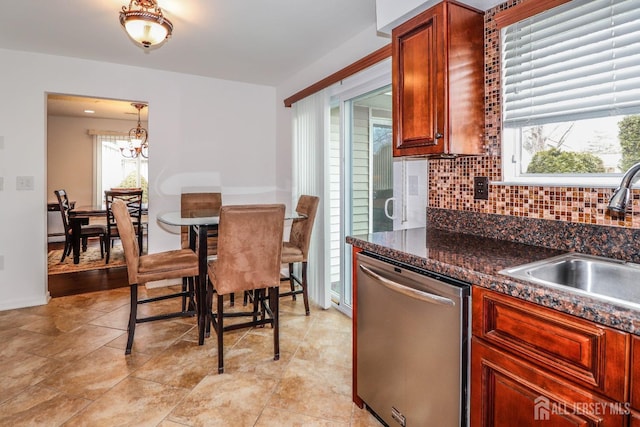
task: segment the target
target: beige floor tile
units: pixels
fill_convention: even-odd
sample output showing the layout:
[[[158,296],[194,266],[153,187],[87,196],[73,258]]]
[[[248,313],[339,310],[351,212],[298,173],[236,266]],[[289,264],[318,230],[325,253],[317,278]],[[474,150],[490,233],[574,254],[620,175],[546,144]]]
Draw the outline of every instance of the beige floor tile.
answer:
[[[0,348],[0,357],[4,356],[8,357],[17,354],[29,352],[33,353],[34,349],[45,346],[55,341],[53,336],[47,336],[34,332],[17,329],[8,329],[0,332],[0,340],[3,344]]]
[[[196,327],[194,325],[186,324],[173,320],[157,321],[137,324],[135,331],[132,352],[137,352],[155,355],[164,350],[179,339],[191,329]],[[111,347],[122,349],[123,354],[126,347],[127,337],[127,333],[123,332],[121,336],[108,344]]]
[[[38,386],[34,386],[27,389],[17,396],[1,405],[0,406],[0,425],[7,426],[57,426],[62,425],[65,421],[79,412],[91,402],[78,396],[69,396],[47,388]]]
[[[288,411],[287,410],[267,407],[259,417],[255,427],[280,427],[284,426],[291,427],[349,427],[350,423],[346,422],[342,423],[331,420],[316,418],[306,415]]]
[[[124,331],[90,325],[85,325],[65,334],[57,337],[53,340],[32,350],[35,354],[46,357],[54,357],[58,359],[70,361],[79,359],[94,351],[124,334]]]
[[[169,420],[192,426],[228,426],[241,427],[254,425],[271,394],[277,382],[276,380],[245,373],[234,373],[215,375],[209,375],[202,380],[169,416]]]
[[[214,342],[208,339],[202,347],[191,341],[178,340],[162,352],[156,355],[133,374],[134,377],[182,388],[194,388],[207,374],[217,373],[217,350]]]
[[[280,298],[280,360],[273,361],[273,332],[270,327],[238,330],[225,333],[225,374],[217,375],[216,335],[214,330],[203,346],[199,346],[195,317],[137,324],[132,355],[125,356],[126,328],[129,311],[129,292],[127,288],[52,299],[47,305],[0,312],[0,365],[4,367],[0,375],[0,425],[95,426],[128,425],[151,425],[164,427],[193,426],[343,426],[376,427],[381,424],[366,411],[356,407],[351,401],[351,320],[335,309],[325,310],[312,305],[310,316],[305,316],[302,299]],[[143,306],[140,311],[145,314],[179,307],[178,300],[169,300],[153,306]],[[140,287],[141,296],[156,295],[177,289],[147,289]],[[232,311],[245,310],[240,294]]]
[[[268,404],[271,407],[285,409],[319,418],[340,422],[350,422],[352,408],[350,383],[351,379],[351,371],[347,369],[341,369],[333,365],[319,365],[315,363],[294,358],[291,362]]]
[[[41,384],[70,395],[82,396],[91,400],[97,399],[149,360],[151,356],[134,354],[125,357],[120,350],[107,347],[102,347],[80,359],[72,362],[52,376],[45,379]]]
[[[167,416],[177,403],[181,401],[188,392],[188,390],[168,386],[149,381],[133,378],[126,378],[91,404],[83,411],[71,419],[64,425],[69,427],[76,426],[156,426]]]

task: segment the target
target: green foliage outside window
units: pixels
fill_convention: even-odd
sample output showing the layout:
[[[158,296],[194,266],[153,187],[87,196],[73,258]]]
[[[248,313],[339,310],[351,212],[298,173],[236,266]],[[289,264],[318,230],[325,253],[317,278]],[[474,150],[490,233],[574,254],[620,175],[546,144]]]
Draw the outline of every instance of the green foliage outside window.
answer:
[[[619,130],[618,134],[621,148],[622,148],[622,158],[620,164],[621,170],[625,171],[635,164],[640,162],[640,115],[633,115],[631,116],[627,116],[618,123]]]
[[[126,188],[138,188],[137,179],[137,173],[132,171],[119,185],[119,187]],[[143,191],[143,196],[142,203],[146,205],[148,202],[148,183],[146,179],[142,176],[140,176],[140,186]]]
[[[528,166],[527,173],[537,173],[541,174],[550,173],[604,173],[605,169],[602,159],[590,153],[562,151],[556,148],[551,148],[547,150],[537,152]]]

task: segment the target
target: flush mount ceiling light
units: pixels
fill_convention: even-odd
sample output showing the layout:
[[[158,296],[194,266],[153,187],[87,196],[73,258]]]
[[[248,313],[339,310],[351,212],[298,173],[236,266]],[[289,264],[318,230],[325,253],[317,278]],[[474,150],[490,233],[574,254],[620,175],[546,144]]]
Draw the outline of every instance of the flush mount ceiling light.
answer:
[[[148,158],[148,131],[141,126],[140,115],[140,110],[148,105],[141,103],[132,103],[131,105],[138,110],[138,121],[137,126],[129,131],[129,140],[127,146],[120,147],[120,150],[123,157],[130,158],[137,158],[139,155],[145,158]]]
[[[161,43],[172,35],[173,25],[169,20],[165,18],[161,10],[158,6],[155,0],[131,0],[128,9],[123,5],[119,16],[120,22],[130,37],[136,42],[145,48],[148,48]],[[133,9],[134,6],[139,9]]]

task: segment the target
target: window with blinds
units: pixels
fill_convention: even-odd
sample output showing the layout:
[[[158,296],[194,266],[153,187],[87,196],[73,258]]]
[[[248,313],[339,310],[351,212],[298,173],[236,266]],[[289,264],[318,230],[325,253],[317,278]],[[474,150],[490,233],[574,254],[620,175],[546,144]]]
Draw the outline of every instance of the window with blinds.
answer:
[[[505,150],[505,177],[521,177],[529,175],[595,175],[618,174],[640,160],[640,41],[640,8],[637,0],[575,0],[502,28],[503,146]]]

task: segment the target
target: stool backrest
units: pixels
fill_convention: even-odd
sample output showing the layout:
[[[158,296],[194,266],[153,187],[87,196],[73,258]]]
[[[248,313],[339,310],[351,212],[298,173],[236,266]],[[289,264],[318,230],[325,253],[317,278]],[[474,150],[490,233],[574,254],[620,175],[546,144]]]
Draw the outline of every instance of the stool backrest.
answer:
[[[215,271],[216,291],[221,295],[240,291],[279,286],[285,206],[281,204],[272,205],[253,205],[221,206],[218,235],[218,252],[215,264]]]

